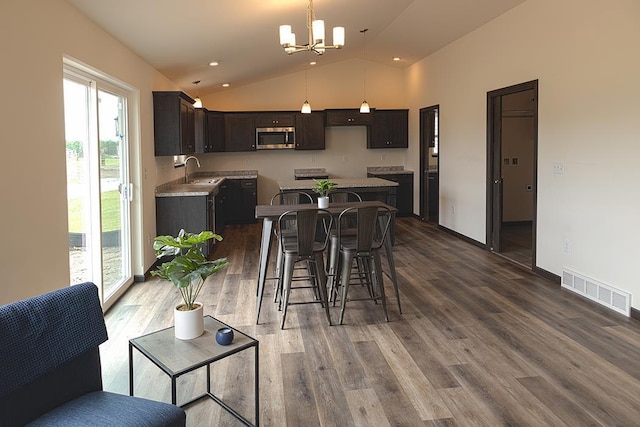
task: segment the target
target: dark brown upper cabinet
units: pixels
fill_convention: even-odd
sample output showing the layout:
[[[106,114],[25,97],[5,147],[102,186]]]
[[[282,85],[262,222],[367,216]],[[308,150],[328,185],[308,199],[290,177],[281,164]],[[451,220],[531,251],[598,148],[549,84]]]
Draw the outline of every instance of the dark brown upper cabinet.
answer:
[[[408,110],[374,110],[371,114],[373,118],[368,134],[367,148],[375,149],[380,148],[408,148]]]
[[[204,108],[195,108],[195,153],[201,153],[220,152],[225,151],[224,138],[225,138],[224,117],[224,113],[213,111],[209,111]]]
[[[153,92],[154,122],[154,134],[155,156],[161,156],[191,154],[195,152],[195,109],[193,106],[194,100],[184,93],[176,91]]]
[[[362,125],[366,126],[371,125],[373,119],[372,117],[372,113],[360,113],[358,109],[331,109],[325,110],[326,118],[326,126],[358,126]]]
[[[295,124],[296,132],[295,136],[296,140],[295,147],[296,150],[325,150],[325,114],[321,111],[316,111],[309,114],[296,113],[296,119]]]
[[[256,151],[255,141],[256,137],[255,132],[254,113],[224,113],[225,139],[225,151]]]
[[[259,112],[254,115],[255,127],[259,128],[266,127],[290,127],[295,126],[295,114],[291,112]]]

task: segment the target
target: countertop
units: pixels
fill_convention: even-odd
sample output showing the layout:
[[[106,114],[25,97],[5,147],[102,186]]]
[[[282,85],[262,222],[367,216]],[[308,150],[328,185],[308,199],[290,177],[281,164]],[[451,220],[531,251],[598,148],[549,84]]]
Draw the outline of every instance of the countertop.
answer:
[[[364,188],[387,187],[392,187],[400,185],[395,182],[378,178],[365,178],[343,179],[336,178],[330,180],[336,184],[336,188]],[[310,180],[298,180],[278,181],[279,188],[282,190],[312,190],[316,184],[314,180],[308,179]]]
[[[325,168],[307,168],[305,169],[294,169],[294,177],[299,178],[312,178],[318,176],[322,176],[327,175],[328,177],[328,174]]]
[[[367,167],[367,174],[384,175],[390,175],[407,174],[411,174],[415,173],[411,170],[405,170],[403,166],[378,166],[374,167]]]
[[[179,180],[164,184],[156,188],[155,197],[205,196],[218,194],[219,186],[227,179],[257,179],[258,175],[258,170],[241,170],[239,171],[199,172],[191,174],[189,183],[185,183]]]

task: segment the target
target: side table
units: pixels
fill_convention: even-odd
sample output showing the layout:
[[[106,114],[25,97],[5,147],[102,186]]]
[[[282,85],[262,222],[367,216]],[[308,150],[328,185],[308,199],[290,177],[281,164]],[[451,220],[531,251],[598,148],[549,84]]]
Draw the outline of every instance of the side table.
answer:
[[[163,329],[137,338],[129,339],[129,395],[134,396],[133,363],[133,348],[135,348],[170,377],[171,381],[171,388],[172,404],[176,404],[177,398],[176,388],[177,378],[184,374],[206,366],[207,378],[207,392],[179,406],[183,407],[203,398],[207,397],[211,398],[247,426],[259,426],[259,342],[255,339],[234,328],[208,315],[204,317],[204,333],[200,337],[190,340],[175,339],[174,327]],[[211,392],[210,382],[211,378],[210,365],[214,362],[247,349],[253,347],[255,352],[254,358],[255,362],[254,372],[255,378],[255,425],[251,423],[232,408]],[[215,339],[216,331],[223,327],[228,327],[234,330],[234,340],[230,345],[226,346],[219,345]]]

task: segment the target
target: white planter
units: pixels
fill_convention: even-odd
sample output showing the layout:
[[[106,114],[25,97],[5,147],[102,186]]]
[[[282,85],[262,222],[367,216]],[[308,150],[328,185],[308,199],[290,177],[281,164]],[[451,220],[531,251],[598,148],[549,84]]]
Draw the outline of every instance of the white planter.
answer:
[[[197,301],[195,304],[197,308],[187,311],[177,309],[185,304],[178,305],[174,310],[174,315],[175,337],[182,340],[187,340],[199,337],[204,332],[204,328],[203,305]]]
[[[318,208],[324,209],[329,207],[329,197],[318,197]]]

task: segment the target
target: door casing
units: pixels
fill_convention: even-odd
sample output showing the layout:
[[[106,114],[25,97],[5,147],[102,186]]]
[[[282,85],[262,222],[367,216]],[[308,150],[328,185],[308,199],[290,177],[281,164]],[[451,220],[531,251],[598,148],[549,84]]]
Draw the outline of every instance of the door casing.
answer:
[[[536,270],[537,202],[537,175],[538,153],[538,79],[487,92],[487,157],[486,194],[486,236],[487,248],[494,252],[500,252],[500,231],[502,223],[503,211],[502,151],[502,96],[532,90],[534,94],[533,164],[533,185],[532,258],[531,266],[532,270]]]

